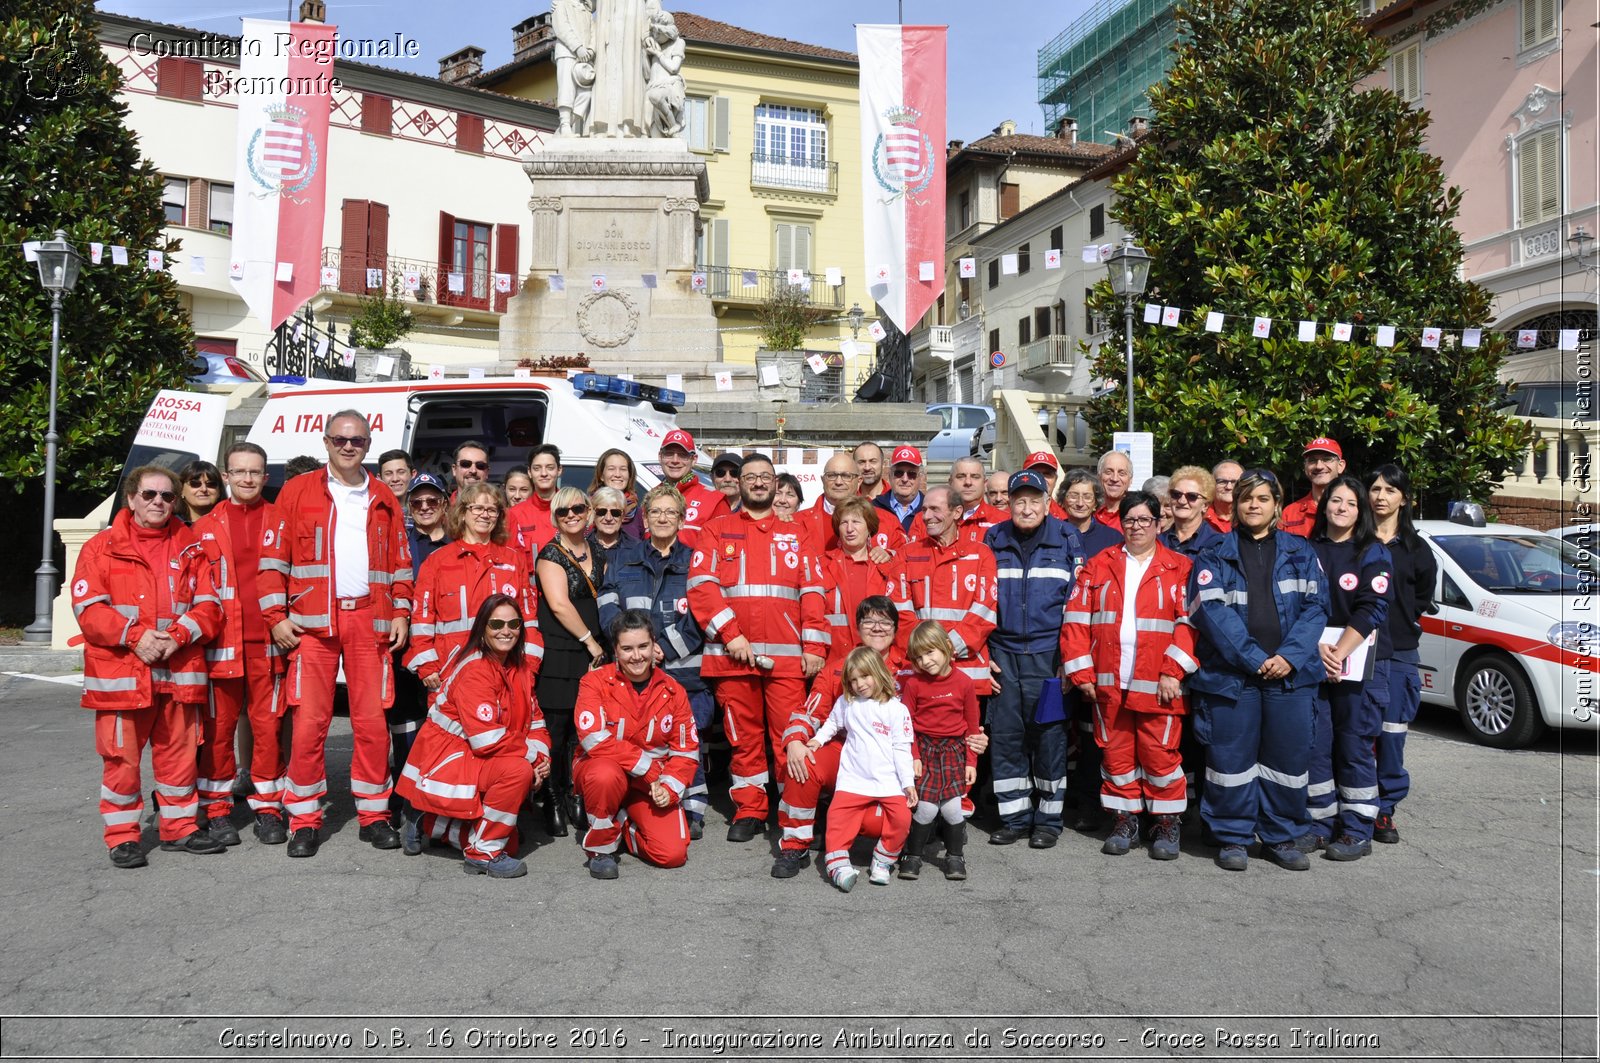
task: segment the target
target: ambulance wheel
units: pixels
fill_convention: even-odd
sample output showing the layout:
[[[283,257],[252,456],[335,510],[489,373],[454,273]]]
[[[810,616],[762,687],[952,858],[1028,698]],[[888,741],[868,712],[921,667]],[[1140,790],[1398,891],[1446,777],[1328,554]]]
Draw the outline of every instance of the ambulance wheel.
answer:
[[[1497,748],[1522,748],[1532,743],[1543,730],[1543,724],[1526,678],[1520,668],[1503,654],[1491,653],[1474,658],[1458,675],[1455,694],[1462,721],[1472,738],[1479,743]]]

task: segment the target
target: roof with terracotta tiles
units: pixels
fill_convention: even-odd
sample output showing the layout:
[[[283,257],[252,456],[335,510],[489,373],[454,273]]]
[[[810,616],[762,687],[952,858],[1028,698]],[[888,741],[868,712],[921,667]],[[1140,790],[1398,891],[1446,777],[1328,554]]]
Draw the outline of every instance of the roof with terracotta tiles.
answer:
[[[858,58],[854,53],[795,41],[749,30],[693,13],[680,11],[673,13],[680,34],[687,40],[701,43],[831,60],[853,64],[857,64]]]

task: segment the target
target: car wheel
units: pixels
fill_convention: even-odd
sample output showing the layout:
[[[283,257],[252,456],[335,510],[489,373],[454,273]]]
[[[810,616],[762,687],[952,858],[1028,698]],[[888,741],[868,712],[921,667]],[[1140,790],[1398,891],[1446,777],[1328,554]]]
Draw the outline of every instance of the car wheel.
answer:
[[[1461,719],[1474,740],[1495,748],[1522,748],[1535,740],[1544,728],[1526,677],[1507,656],[1496,653],[1475,658],[1458,676],[1455,693]]]

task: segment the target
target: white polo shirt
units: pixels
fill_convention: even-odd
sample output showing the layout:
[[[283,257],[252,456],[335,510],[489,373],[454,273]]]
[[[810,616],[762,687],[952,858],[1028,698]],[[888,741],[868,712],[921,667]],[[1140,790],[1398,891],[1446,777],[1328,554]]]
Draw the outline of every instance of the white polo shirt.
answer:
[[[366,526],[371,497],[368,479],[364,476],[360,485],[353,487],[342,482],[330,470],[328,475],[329,489],[333,499],[335,522],[332,549],[330,554],[335,580],[335,595],[340,598],[358,598],[367,595],[370,590],[368,543]]]

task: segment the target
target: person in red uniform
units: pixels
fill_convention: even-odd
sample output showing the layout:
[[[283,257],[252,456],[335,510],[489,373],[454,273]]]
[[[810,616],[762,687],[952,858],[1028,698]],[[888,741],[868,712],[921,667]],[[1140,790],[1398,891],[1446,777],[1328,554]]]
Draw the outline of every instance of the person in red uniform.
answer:
[[[392,780],[388,772],[389,739],[384,712],[394,701],[392,652],[407,641],[414,579],[402,507],[391,491],[361,466],[372,440],[369,424],[358,411],[334,413],[325,426],[328,467],[298,476],[285,484],[276,501],[284,526],[276,542],[263,544],[260,579],[261,606],[276,646],[288,653],[287,700],[295,709],[285,800],[290,817],[289,857],[314,857],[323,816],[321,800],[327,791],[325,745],[332,718],[336,679],[343,662],[353,737],[351,788],[359,823],[359,839],[381,849],[399,849],[402,840],[388,821]]]
[[[994,680],[986,647],[988,636],[995,626],[997,589],[995,557],[986,545],[966,538],[958,521],[953,490],[944,486],[929,489],[924,513],[929,535],[910,544],[897,556],[901,592],[917,620],[936,621],[947,631],[952,643],[952,665],[972,681],[979,697],[992,693]]]
[[[911,446],[900,446],[894,450],[890,467],[890,491],[871,500],[873,504],[891,516],[903,532],[908,530],[923,504],[922,484],[925,473],[923,458],[919,450]]]
[[[71,601],[85,643],[82,706],[95,711],[95,745],[103,765],[100,807],[111,864],[124,870],[148,864],[139,842],[143,797],[140,764],[145,745],[151,746],[162,850],[198,854],[220,853],[225,846],[197,824],[196,765],[197,714],[209,688],[203,647],[223,629],[223,614],[212,563],[192,530],[173,516],[179,490],[173,473],[159,466],[141,466],[126,474],[121,490],[126,507],[82,548],[74,572]]]
[[[232,784],[236,773],[235,733],[242,718],[252,740],[248,769],[252,787],[248,800],[254,815],[253,832],[262,844],[281,844],[288,839],[282,792],[287,768],[284,708],[275,694],[275,678],[283,672],[283,654],[272,641],[260,608],[259,573],[263,542],[282,533],[277,507],[265,500],[266,451],[254,443],[237,442],[224,455],[224,473],[230,496],[193,525],[219,572],[218,585],[226,588],[222,602],[224,623],[217,641],[206,650],[211,683],[209,704],[201,716],[202,742],[199,753],[197,784],[209,833],[226,845],[238,844],[240,836],[229,820],[233,806]]]
[[[511,855],[518,846],[517,814],[531,790],[548,776],[550,767],[549,737],[538,705],[533,696],[534,669],[525,652],[524,631],[527,625],[517,596],[490,594],[476,610],[465,643],[453,662],[401,773],[396,792],[408,803],[402,847],[406,855],[419,855],[430,840],[444,841],[463,852],[465,873],[508,879],[526,875],[525,863]]]
[[[1279,525],[1282,530],[1308,539],[1316,519],[1320,503],[1328,487],[1346,469],[1341,446],[1331,438],[1319,437],[1310,441],[1303,450],[1303,466],[1310,488],[1305,496],[1284,506]]]
[[[1130,454],[1120,450],[1111,450],[1102,454],[1097,462],[1096,472],[1101,484],[1104,496],[1102,505],[1095,515],[1098,521],[1121,532],[1120,509],[1121,500],[1133,485],[1133,468]]]
[[[535,488],[528,498],[512,507],[507,515],[508,535],[526,555],[528,566],[531,572],[539,552],[557,535],[551,512],[551,500],[560,488],[562,467],[559,448],[553,444],[542,444],[530,451],[527,470]]]
[[[696,452],[696,444],[691,434],[681,429],[674,429],[665,436],[659,454],[659,458],[665,482],[675,485],[684,497],[685,511],[678,539],[693,550],[697,542],[702,528],[713,520],[730,512],[727,500],[719,490],[702,484],[694,474],[693,463]]]
[[[1047,489],[1045,495],[1048,506],[1048,514],[1061,520],[1069,520],[1066,512],[1056,500],[1056,487],[1060,474],[1060,463],[1056,456],[1048,450],[1028,454],[1022,464],[1022,470],[1035,472],[1044,479]],[[1009,519],[1008,513],[1005,519]]]
[[[590,672],[581,681],[574,715],[579,748],[573,771],[575,785],[583,799],[589,823],[582,841],[591,877],[606,880],[618,878],[616,855],[619,842],[634,856],[662,867],[679,867],[686,862],[690,836],[681,800],[694,779],[699,762],[698,734],[685,688],[654,663],[658,650],[649,612],[631,608],[618,615],[608,631],[616,662]]]
[[[1194,631],[1188,622],[1186,597],[1191,561],[1157,542],[1161,502],[1151,493],[1131,490],[1120,503],[1125,545],[1097,553],[1084,567],[1065,612],[1061,637],[1062,673],[1094,706],[1095,738],[1103,753],[1101,804],[1117,818],[1102,852],[1121,856],[1139,841],[1138,813],[1148,810],[1156,819],[1149,853],[1154,859],[1174,860],[1180,851],[1178,818],[1188,803],[1179,746],[1184,711],[1181,682],[1197,668]]]
[[[871,501],[889,490],[889,485],[885,477],[884,452],[876,442],[866,441],[857,445],[852,452],[852,456],[856,463],[861,478],[858,484],[858,493]]]
[[[956,459],[951,468],[949,485],[955,496],[954,503],[957,508],[956,521],[962,537],[981,544],[984,536],[990,527],[1009,519],[1009,512],[988,503],[985,498],[986,477],[983,461],[974,455]],[[925,524],[922,534],[926,534]],[[920,537],[913,533],[912,538]]]
[[[800,511],[795,518],[805,531],[813,556],[820,556],[839,545],[833,522],[833,513],[846,499],[859,496],[857,489],[861,476],[854,458],[847,452],[837,452],[824,465],[823,480],[823,494],[809,507]],[[905,544],[905,534],[895,521],[880,521],[873,537],[875,559],[881,562]]]
[[[1214,497],[1206,512],[1206,521],[1219,531],[1225,534],[1232,530],[1233,498],[1233,488],[1243,474],[1243,467],[1237,461],[1225,460],[1213,466],[1212,474],[1215,486]]]
[[[702,674],[715,681],[715,697],[723,710],[725,732],[733,748],[731,764],[734,817],[728,832],[729,841],[748,842],[763,829],[768,815],[767,745],[779,756],[781,732],[795,709],[805,700],[805,683],[821,669],[829,649],[818,563],[794,522],[781,522],[771,508],[777,478],[770,458],[762,454],[751,454],[741,463],[741,512],[714,519],[703,532],[692,559],[687,592],[691,609],[706,633]]]
[[[826,615],[830,639],[828,663],[841,662],[853,646],[853,618],[861,600],[874,595],[888,595],[909,618],[909,605],[905,600],[893,558],[877,560],[883,552],[874,548],[874,538],[884,518],[882,511],[859,496],[844,499],[833,511],[832,524],[838,545],[822,555],[821,566]]]

